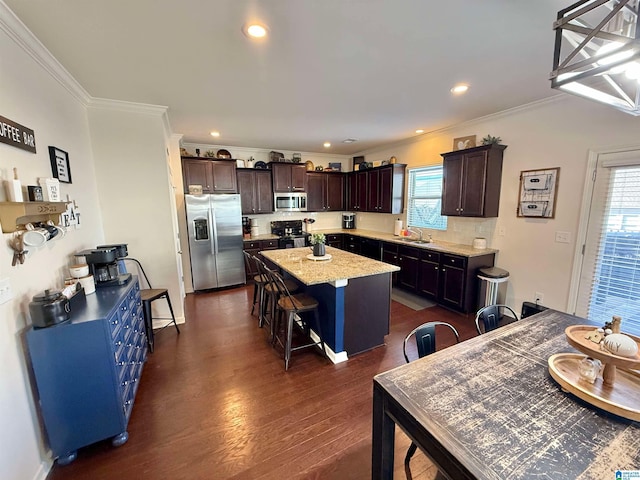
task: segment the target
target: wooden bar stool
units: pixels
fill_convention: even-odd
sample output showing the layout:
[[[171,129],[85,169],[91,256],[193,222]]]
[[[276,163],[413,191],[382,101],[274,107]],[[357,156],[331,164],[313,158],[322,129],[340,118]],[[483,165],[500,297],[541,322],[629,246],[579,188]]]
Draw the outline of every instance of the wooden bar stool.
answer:
[[[144,315],[145,326],[147,331],[147,339],[148,347],[150,352],[154,352],[154,335],[152,309],[152,302],[164,298],[167,302],[171,317],[169,318],[155,318],[159,320],[170,320],[157,330],[159,331],[173,324],[178,334],[181,334],[177,324],[169,296],[168,289],[163,288],[159,289],[153,289],[144,269],[139,261],[136,258],[126,257],[125,262],[129,260],[136,263],[149,288],[141,288],[140,292]]]
[[[274,337],[274,321],[277,303],[280,297],[280,293],[271,276],[272,270],[268,268],[266,264],[259,257],[254,257],[260,275],[267,279],[263,286],[263,296],[261,299],[260,307],[259,326],[262,327],[266,324],[270,326],[270,339],[273,343]],[[288,291],[292,293],[298,290],[299,286],[294,280],[288,279],[283,279]]]
[[[254,315],[256,303],[258,303],[259,309],[262,304],[262,300],[264,296],[264,285],[270,280],[259,273],[259,268],[256,262],[257,258],[252,255],[247,251],[243,251],[246,266],[248,272],[257,271],[258,275],[253,275],[254,286],[252,307],[251,310],[251,315]],[[259,312],[259,319],[260,317],[260,310]]]
[[[274,318],[274,340],[282,346],[284,350],[285,370],[288,370],[292,352],[305,348],[319,346],[326,357],[326,351],[322,336],[321,326],[318,309],[318,301],[305,293],[291,294],[286,285],[281,275],[274,271],[270,271],[270,275],[280,294],[277,304],[277,313]],[[300,327],[303,332],[309,336],[310,342],[293,348],[292,343],[293,330],[296,325]],[[310,337],[310,327],[307,318],[312,315],[319,340],[314,342]],[[281,325],[285,319],[283,338],[278,335]],[[300,319],[300,323],[296,320]]]

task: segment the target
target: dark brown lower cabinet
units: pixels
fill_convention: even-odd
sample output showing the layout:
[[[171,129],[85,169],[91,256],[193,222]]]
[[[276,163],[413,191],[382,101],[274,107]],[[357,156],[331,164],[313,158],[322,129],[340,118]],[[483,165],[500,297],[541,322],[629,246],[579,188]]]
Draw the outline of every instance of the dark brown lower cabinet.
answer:
[[[401,270],[397,276],[397,282],[393,283],[400,288],[432,300],[443,306],[466,313],[477,311],[478,305],[478,285],[477,270],[482,267],[494,265],[494,254],[469,257],[437,252],[431,250],[400,245],[398,248],[397,263],[393,263],[394,255],[392,247],[385,243],[383,250],[383,261],[400,266]]]
[[[278,249],[278,239],[270,239],[268,240],[248,240],[243,242],[243,250],[248,252],[253,255],[257,255],[260,251],[265,250]],[[254,263],[247,265],[245,262],[245,271],[247,280],[252,280],[254,276],[258,274],[256,267]]]
[[[398,285],[403,288],[414,293],[418,293],[418,279],[420,271],[420,249],[403,246],[399,246],[399,265],[401,269],[398,278]]]
[[[418,280],[418,293],[436,300],[438,296],[438,292],[440,281],[440,253],[428,251],[422,251],[420,257],[420,274]]]
[[[388,242],[382,242],[382,262],[396,266],[400,266],[399,262],[399,258],[398,251],[400,245]],[[399,280],[399,276],[398,272],[392,272],[392,285],[395,286],[397,285]]]
[[[341,234],[327,234],[326,237],[326,244],[329,246],[336,248],[343,249],[343,235]]]

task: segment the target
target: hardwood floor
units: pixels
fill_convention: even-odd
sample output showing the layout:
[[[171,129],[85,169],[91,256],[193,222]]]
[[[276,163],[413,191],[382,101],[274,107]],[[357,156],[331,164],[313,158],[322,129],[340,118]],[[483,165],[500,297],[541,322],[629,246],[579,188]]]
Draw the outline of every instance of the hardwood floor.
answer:
[[[347,362],[335,366],[311,349],[294,353],[289,371],[285,372],[281,352],[268,344],[266,329],[258,329],[256,316],[249,316],[252,286],[216,292],[188,295],[186,301],[186,321],[179,336],[173,327],[157,333],[155,352],[148,357],[129,425],[129,440],[123,447],[115,448],[107,441],[81,449],[75,462],[65,467],[54,466],[48,480],[165,479],[370,479],[371,444],[372,380],[374,375],[403,364],[402,341],[407,332],[423,322],[435,320],[447,321],[457,327],[463,340],[476,335],[472,317],[454,313],[438,307],[417,311],[392,301],[391,328],[386,345],[353,357]],[[418,451],[411,463],[415,480],[435,478],[435,467]],[[410,440],[396,428],[396,478],[404,478],[403,461]],[[439,337],[438,349],[453,344],[454,336],[444,331]]]

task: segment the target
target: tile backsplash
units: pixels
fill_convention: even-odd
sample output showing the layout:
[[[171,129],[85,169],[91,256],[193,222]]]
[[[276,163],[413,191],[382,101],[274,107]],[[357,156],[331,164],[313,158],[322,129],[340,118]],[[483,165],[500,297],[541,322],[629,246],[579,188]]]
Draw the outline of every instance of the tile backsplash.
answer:
[[[498,218],[491,218],[487,219],[477,218],[449,217],[447,231],[428,229],[422,229],[425,237],[430,233],[435,241],[440,240],[467,245],[471,245],[475,237],[483,237],[487,239],[487,246],[491,248]],[[342,212],[279,212],[271,214],[249,215],[251,219],[255,218],[259,229],[259,234],[270,234],[270,222],[276,220],[295,220],[307,218],[312,218],[316,221],[309,226],[309,231],[337,228],[342,228]],[[395,220],[399,218],[403,221],[404,228],[406,228],[406,215],[395,215],[375,213],[368,213],[356,212],[356,228],[381,232],[393,233]]]

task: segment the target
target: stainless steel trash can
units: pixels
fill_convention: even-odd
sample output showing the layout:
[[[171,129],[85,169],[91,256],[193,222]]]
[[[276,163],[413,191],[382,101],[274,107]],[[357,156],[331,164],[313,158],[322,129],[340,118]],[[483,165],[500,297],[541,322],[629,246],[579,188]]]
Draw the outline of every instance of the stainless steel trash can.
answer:
[[[480,294],[479,303],[481,303],[480,308],[489,305],[501,304],[504,303],[504,297],[506,290],[506,285],[510,275],[508,271],[497,267],[483,267],[478,269],[478,277],[480,280],[480,286],[479,290]],[[499,300],[499,293],[503,295]]]

